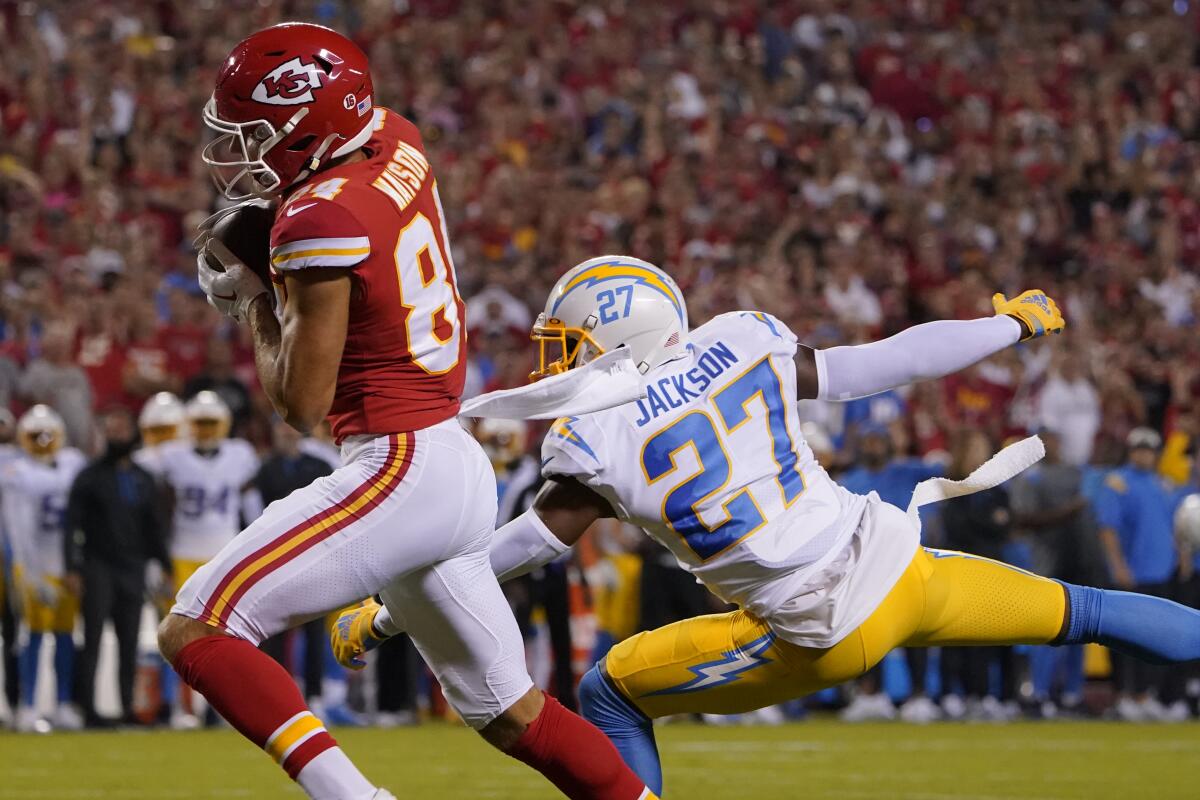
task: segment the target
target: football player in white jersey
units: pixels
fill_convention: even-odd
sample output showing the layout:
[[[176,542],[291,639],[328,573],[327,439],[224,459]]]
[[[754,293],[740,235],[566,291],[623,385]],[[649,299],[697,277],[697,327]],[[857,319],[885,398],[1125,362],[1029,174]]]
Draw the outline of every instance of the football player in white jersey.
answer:
[[[856,495],[835,484],[816,460],[800,432],[797,399],[849,400],[958,371],[1006,347],[1064,329],[1064,321],[1052,299],[1035,289],[1010,300],[994,295],[994,317],[925,323],[873,344],[815,350],[803,346],[780,320],[760,312],[729,312],[689,333],[683,296],[671,278],[652,264],[624,256],[605,256],[579,264],[558,281],[532,333],[541,346],[541,367],[534,377],[557,374],[624,345],[642,373],[646,398],[555,424],[543,443],[542,469],[547,481],[530,510],[498,530],[491,549],[492,566],[502,581],[561,556],[597,519],[614,516],[641,527],[721,599],[739,606],[737,611],[699,617],[633,636],[615,647],[579,684],[584,715],[608,734],[629,765],[660,796],[662,779],[651,719],[681,713],[740,713],[785,701],[859,676],[897,646],[1102,643],[1163,664],[1200,658],[1200,612],[1160,598],[1058,583],[986,558],[920,547],[917,520],[877,497]],[[339,660],[349,661],[398,628],[386,608],[366,606],[343,613],[334,642]]]
[[[138,454],[138,463],[161,480],[172,498],[172,527],[169,549],[175,586],[180,586],[240,532],[243,494],[257,473],[259,460],[253,447],[243,439],[229,438],[232,416],[229,408],[216,392],[202,390],[182,407],[188,435],[162,441]],[[157,396],[151,400],[155,407],[144,409],[139,421],[144,437],[146,427],[166,435],[177,416],[166,397],[156,402]],[[175,692],[174,681],[169,681],[164,692],[172,706],[171,727],[186,729],[195,727],[199,722],[188,709],[191,691]]]
[[[34,405],[17,422],[17,441],[24,455],[6,462],[0,476],[4,525],[12,548],[14,577],[29,638],[19,657],[20,696],[16,719],[17,731],[45,731],[51,726],[74,731],[82,727],[82,718],[72,703],[72,674],[75,652],[73,636],[79,600],[64,587],[64,515],[71,485],[86,461],[80,451],[64,446],[66,434],[63,419],[47,405]],[[43,639],[47,633],[55,636],[55,667],[57,708],[50,722],[40,719],[35,708],[36,684]]]

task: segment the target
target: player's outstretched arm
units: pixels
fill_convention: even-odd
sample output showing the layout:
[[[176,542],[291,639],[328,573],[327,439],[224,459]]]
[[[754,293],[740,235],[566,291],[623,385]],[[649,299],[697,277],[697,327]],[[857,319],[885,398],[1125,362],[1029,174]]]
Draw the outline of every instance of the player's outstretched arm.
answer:
[[[348,324],[351,278],[342,270],[309,269],[290,272],[285,277],[287,296],[281,321],[277,319],[267,295],[258,296],[249,307],[249,320],[255,344],[255,361],[262,386],[276,410],[289,425],[305,433],[316,427],[327,414],[332,402]]]
[[[492,567],[500,582],[525,574],[559,557],[574,545],[597,519],[616,516],[608,501],[576,479],[565,476],[551,476],[538,493],[531,508],[496,531],[490,551]]]
[[[574,478],[556,475],[550,477],[539,492],[531,508],[496,531],[490,549],[491,565],[500,582],[525,574],[552,561],[570,549],[597,519],[615,516],[610,504],[598,494]],[[387,639],[402,632],[404,626],[393,618],[389,610],[371,597],[361,604],[342,610],[331,630],[331,647],[336,659],[342,666],[356,670],[365,667],[364,655]]]
[[[873,343],[817,350],[801,347],[796,358],[799,362],[798,398],[845,401],[868,396],[914,382],[939,378],[970,366],[1014,344],[1045,335],[1061,333],[1066,324],[1055,302],[1039,290],[1028,290],[1010,301],[999,293],[992,298],[996,316],[971,320],[943,320],[917,325],[891,337]]]

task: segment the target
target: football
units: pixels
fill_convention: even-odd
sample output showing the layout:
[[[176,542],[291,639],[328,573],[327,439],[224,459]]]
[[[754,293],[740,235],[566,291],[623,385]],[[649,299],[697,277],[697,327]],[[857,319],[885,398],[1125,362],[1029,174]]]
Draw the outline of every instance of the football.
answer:
[[[212,236],[222,242],[235,256],[260,277],[266,285],[270,286],[270,236],[275,214],[276,203],[264,200],[252,200],[234,208],[217,220],[212,229]],[[222,269],[221,265],[211,254],[207,260],[214,269]]]

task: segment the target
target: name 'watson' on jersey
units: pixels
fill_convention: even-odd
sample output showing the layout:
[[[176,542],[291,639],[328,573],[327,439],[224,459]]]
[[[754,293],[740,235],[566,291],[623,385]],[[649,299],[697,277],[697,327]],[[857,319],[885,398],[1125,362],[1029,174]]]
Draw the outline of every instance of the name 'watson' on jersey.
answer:
[[[759,312],[736,312],[716,317],[690,334],[689,354],[650,370],[645,376],[646,399],[586,416],[557,420],[543,446],[544,473],[576,476],[609,500],[622,518],[645,529],[718,596],[760,614],[767,614],[795,595],[824,556],[845,546],[861,520],[866,500],[837,486],[821,468],[801,436],[796,408],[795,337],[780,321]]]
[[[463,303],[458,292],[442,208],[432,171],[415,125],[395,112],[376,108],[372,135],[364,147],[367,159],[325,170],[287,197],[278,210],[271,234],[271,267],[280,301],[287,302],[282,277],[287,271],[312,268],[350,270],[354,284],[346,340],[329,418],[335,437],[417,430],[442,422],[457,413],[465,376],[465,335],[463,327]]]

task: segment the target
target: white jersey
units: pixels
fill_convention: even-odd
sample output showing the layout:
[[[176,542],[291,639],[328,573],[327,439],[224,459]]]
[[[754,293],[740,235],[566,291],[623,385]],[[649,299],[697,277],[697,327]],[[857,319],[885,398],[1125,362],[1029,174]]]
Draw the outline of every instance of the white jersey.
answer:
[[[786,639],[807,646],[828,646],[853,630],[876,607],[910,561],[917,544],[917,531],[894,535],[892,546],[866,554],[855,543],[870,535],[861,524],[870,499],[843,489],[818,465],[802,437],[796,409],[796,337],[778,319],[759,312],[735,312],[716,317],[690,334],[689,354],[651,370],[644,376],[646,399],[596,413],[556,421],[542,446],[543,474],[575,476],[609,501],[620,518],[644,529],[716,595],[766,620]],[[849,581],[850,572],[867,568],[881,588],[861,591],[862,581]],[[855,597],[846,599],[845,586],[855,585]]]
[[[239,516],[243,488],[254,478],[259,467],[259,460],[252,446],[242,439],[225,439],[215,451],[201,453],[192,442],[181,440],[170,441],[138,452],[136,461],[174,490],[174,508],[170,553],[172,558],[196,561],[209,561],[241,530]]]
[[[0,486],[4,525],[13,553],[14,560],[31,576],[61,577],[64,571],[64,550],[65,518],[70,489],[76,477],[87,462],[83,454],[72,448],[62,448],[51,463],[44,463],[22,454],[7,461],[0,472]]]

